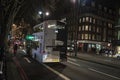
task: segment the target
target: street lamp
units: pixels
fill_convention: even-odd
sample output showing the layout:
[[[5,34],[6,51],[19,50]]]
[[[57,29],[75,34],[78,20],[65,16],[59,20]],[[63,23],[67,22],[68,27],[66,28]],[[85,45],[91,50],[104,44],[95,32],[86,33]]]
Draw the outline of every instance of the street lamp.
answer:
[[[76,0],[71,0],[72,3],[76,3]]]
[[[42,19],[42,23],[45,19],[45,17],[50,15],[50,14],[47,10],[47,12],[40,11],[38,12]],[[42,32],[44,32],[43,39],[43,50],[45,50],[45,28],[47,27],[44,26],[44,31]],[[46,22],[43,24],[44,25],[46,24]]]
[[[44,15],[41,17],[49,16],[50,13],[48,11],[46,12],[39,11],[38,14],[40,15]]]
[[[76,27],[75,33],[74,37],[75,35],[74,40],[74,46],[75,56],[77,56],[77,53],[78,49],[76,48],[78,48],[77,44],[78,40],[78,26],[79,22],[78,24],[79,16],[79,9],[80,5],[79,7],[80,3],[80,0],[71,0],[72,4],[73,2],[73,8],[74,6],[73,11],[74,11],[73,15],[74,19],[73,18],[74,26],[75,27]],[[73,36],[73,35],[72,34],[72,36]]]
[[[46,12],[45,15],[48,16],[49,16],[49,12]]]
[[[47,11],[48,12],[39,11],[38,13],[42,19],[41,18],[42,22],[45,20],[45,17],[50,15],[51,14]]]
[[[37,12],[41,15],[42,15],[42,11]]]

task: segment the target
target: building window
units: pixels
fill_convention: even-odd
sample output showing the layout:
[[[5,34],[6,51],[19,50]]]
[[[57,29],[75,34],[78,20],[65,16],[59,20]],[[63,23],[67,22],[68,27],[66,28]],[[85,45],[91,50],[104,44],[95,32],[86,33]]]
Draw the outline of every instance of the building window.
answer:
[[[95,35],[93,33],[92,38],[92,40],[95,40]]]
[[[97,27],[97,32],[99,32],[99,27]]]
[[[101,11],[102,7],[101,4],[100,6],[99,4],[98,7]]]
[[[119,16],[120,14],[120,7],[119,9]]]
[[[97,24],[100,25],[102,25],[102,21],[101,20],[97,20]]]
[[[81,26],[79,26],[79,31],[81,31]]]
[[[95,26],[93,26],[93,30],[95,33]]]
[[[104,6],[104,11],[107,12],[107,8],[105,7]]]
[[[76,34],[75,36],[75,32],[73,32],[73,38],[75,38]]]
[[[110,15],[112,12],[112,10],[110,8],[109,11]]]
[[[89,17],[86,17],[86,21],[88,22],[89,21]]]
[[[120,40],[120,31],[118,31],[118,40]]]
[[[92,23],[92,18],[90,16],[90,23]]]
[[[108,27],[111,28],[112,28],[112,24],[110,23],[108,23]]]
[[[84,35],[83,33],[81,38],[84,39]]]
[[[85,34],[85,39],[88,39],[88,34]]]
[[[91,3],[92,8],[93,7],[95,7],[95,2],[93,0]]]
[[[83,24],[82,29],[84,32],[84,26]]]
[[[106,41],[106,28],[104,28],[103,31],[103,41]]]
[[[89,34],[89,40],[91,40],[91,34]]]
[[[88,31],[88,25],[86,25],[85,28],[86,31]]]
[[[85,18],[83,16],[83,22],[85,22]]]
[[[89,26],[89,31],[91,31],[91,26]]]
[[[79,41],[81,36],[79,33],[78,36]]]
[[[100,38],[99,35],[97,35],[97,39],[99,42]]]
[[[95,19],[93,19],[93,23],[95,24]]]
[[[79,23],[81,23],[81,17],[79,20]]]
[[[109,22],[108,25],[109,29],[111,25]]]
[[[83,0],[81,4],[83,5],[81,6],[85,6],[86,4],[86,0]]]
[[[106,24],[108,23],[104,22],[104,26],[106,26]]]

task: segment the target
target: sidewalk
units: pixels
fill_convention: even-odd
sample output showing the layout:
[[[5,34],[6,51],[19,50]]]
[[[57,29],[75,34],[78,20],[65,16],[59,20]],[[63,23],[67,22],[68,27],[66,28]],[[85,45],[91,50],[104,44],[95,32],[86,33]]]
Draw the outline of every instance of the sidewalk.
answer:
[[[77,58],[84,60],[89,61],[96,63],[102,64],[105,65],[116,68],[119,68],[120,70],[120,60],[118,60],[112,57],[103,56],[95,54],[83,53],[77,53]],[[73,55],[71,56],[68,54],[68,56],[72,57],[73,57]],[[75,53],[71,53],[73,54]]]
[[[6,53],[6,58],[7,62],[6,60],[7,66],[7,71],[6,69],[7,73],[6,71],[7,76],[7,80],[22,80],[19,72],[17,67],[13,61],[12,57],[13,59],[13,54],[11,53]]]

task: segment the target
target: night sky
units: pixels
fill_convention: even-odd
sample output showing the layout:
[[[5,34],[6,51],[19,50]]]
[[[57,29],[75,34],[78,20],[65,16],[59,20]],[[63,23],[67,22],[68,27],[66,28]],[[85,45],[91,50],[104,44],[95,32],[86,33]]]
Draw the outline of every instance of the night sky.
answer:
[[[36,3],[41,3],[44,1],[42,0],[35,0],[35,2],[33,0],[30,0],[28,5],[27,5],[23,6],[23,7],[24,8],[19,11],[20,15],[20,17],[18,16],[17,15],[18,19],[23,17],[23,18],[27,19],[25,20],[31,23],[34,22],[35,18],[35,15],[33,20],[32,20],[33,17],[31,15],[35,14],[33,15],[38,14],[37,10],[38,11],[40,7],[41,6]],[[58,19],[62,17],[64,17],[68,14],[70,13],[70,9],[72,6],[71,0],[56,0],[57,2],[55,5],[55,10],[51,12],[49,18],[52,19]],[[111,8],[120,6],[119,3],[120,5],[120,0],[93,0],[96,1],[102,5],[107,5],[111,6]],[[31,6],[35,3],[37,5],[32,7]],[[21,12],[23,12],[22,10],[25,10],[24,13],[22,13],[22,14],[21,16]],[[92,0],[85,0],[89,2],[90,1]],[[45,0],[46,2],[48,1],[46,0]],[[27,8],[26,6],[27,6],[29,7]],[[30,17],[31,19],[29,19]],[[25,9],[26,8],[26,11]],[[30,14],[31,13],[33,14]],[[30,20],[32,21],[29,21]]]

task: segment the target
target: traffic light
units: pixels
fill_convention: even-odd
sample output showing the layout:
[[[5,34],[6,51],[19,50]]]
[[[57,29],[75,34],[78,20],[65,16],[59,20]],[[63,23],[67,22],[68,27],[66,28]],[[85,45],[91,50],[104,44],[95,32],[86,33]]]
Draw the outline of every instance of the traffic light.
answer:
[[[33,40],[35,38],[34,35],[26,35],[26,40]]]

